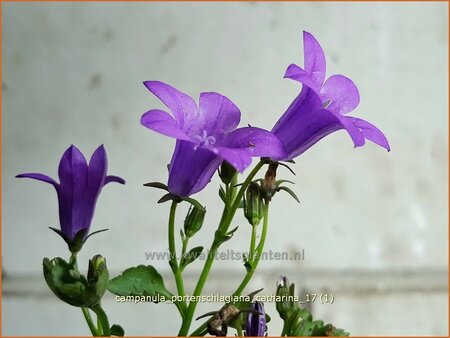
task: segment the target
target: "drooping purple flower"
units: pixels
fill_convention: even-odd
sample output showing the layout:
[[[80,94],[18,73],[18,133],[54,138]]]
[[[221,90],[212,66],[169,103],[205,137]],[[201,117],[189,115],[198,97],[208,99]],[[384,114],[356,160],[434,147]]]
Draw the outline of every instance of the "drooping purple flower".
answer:
[[[251,158],[256,156],[267,157],[285,157],[284,147],[278,138],[270,132],[259,128],[247,127],[236,129],[240,121],[240,111],[236,105],[223,95],[213,92],[204,92],[200,94],[199,105],[189,96],[162,82],[156,81],[147,81],[143,84],[168,107],[173,116],[162,110],[154,109],[147,112],[141,117],[141,124],[154,131],[177,139],[175,149],[169,167],[169,173],[168,188],[171,193],[183,197],[189,196],[203,189],[224,160],[231,164],[235,169],[241,172],[251,164]]]
[[[74,241],[77,234],[81,233],[84,238],[87,236],[91,223],[94,214],[96,202],[103,187],[110,182],[114,182],[125,184],[125,182],[122,178],[115,176],[107,175],[107,157],[105,149],[103,145],[97,148],[93,154],[88,165],[85,158],[78,148],[72,145],[64,152],[59,165],[58,174],[60,183],[46,175],[37,173],[26,173],[15,176],[18,178],[30,178],[52,184],[56,190],[59,204],[60,233],[69,244]]]
[[[246,336],[262,337],[265,336],[266,328],[266,318],[265,314],[264,305],[262,302],[257,301],[251,304],[251,308],[259,313],[255,313],[249,312],[247,316],[246,327]]]
[[[325,80],[326,63],[325,56],[321,47],[313,35],[307,32],[303,32],[304,48],[304,69],[292,63],[286,70],[285,77],[301,82],[303,87],[300,93],[275,125],[272,131],[283,142],[288,156],[278,159],[289,160],[298,156],[324,137],[340,129],[345,129],[353,140],[355,147],[364,146],[366,138],[389,151],[390,147],[386,138],[380,130],[365,120],[344,115],[354,110],[358,106],[360,99],[357,87],[350,79],[342,75],[334,75]]]

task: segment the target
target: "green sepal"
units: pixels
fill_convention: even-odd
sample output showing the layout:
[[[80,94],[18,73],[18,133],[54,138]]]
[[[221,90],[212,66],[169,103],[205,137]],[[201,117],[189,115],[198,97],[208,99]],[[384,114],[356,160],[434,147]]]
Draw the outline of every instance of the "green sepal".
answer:
[[[219,176],[224,184],[228,184],[232,181],[234,176],[236,175],[237,171],[233,166],[226,161],[223,161],[219,169]]]
[[[61,236],[68,246],[71,253],[75,254],[79,252],[80,251],[87,240],[87,239],[93,235],[106,231],[108,231],[108,229],[103,229],[96,231],[93,232],[88,235],[86,234],[89,232],[89,228],[82,229],[76,233],[76,234],[72,240],[67,237],[60,229],[49,227],[49,228],[60,236]]]
[[[168,191],[168,189],[167,185],[160,182],[151,182],[144,184],[144,186],[149,187],[155,188],[163,190]]]
[[[285,186],[282,186],[277,188],[277,191],[281,191],[281,190],[285,191],[290,195],[299,203],[300,203],[300,201],[296,194],[293,191],[293,190]]]

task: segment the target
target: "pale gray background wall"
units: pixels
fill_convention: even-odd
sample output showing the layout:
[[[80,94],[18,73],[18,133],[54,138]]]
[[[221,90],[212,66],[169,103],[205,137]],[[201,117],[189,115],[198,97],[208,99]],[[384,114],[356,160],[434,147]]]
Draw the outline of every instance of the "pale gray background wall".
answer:
[[[202,91],[218,91],[230,97],[242,109],[242,125],[249,123],[270,129],[298,92],[299,84],[281,78],[288,63],[303,63],[301,30],[311,31],[321,43],[327,56],[329,75],[338,72],[353,78],[361,91],[361,105],[353,114],[371,121],[386,133],[393,149],[390,154],[371,144],[356,150],[343,131],[326,138],[296,161],[296,178],[281,169],[280,173],[294,180],[303,204],[299,205],[281,194],[274,201],[267,248],[274,250],[305,250],[305,262],[264,261],[247,291],[262,287],[272,293],[278,274],[286,274],[304,291],[332,291],[336,297],[334,305],[313,304],[314,314],[357,335],[447,335],[447,205],[448,127],[447,3],[96,3],[4,3],[3,8],[3,270],[3,335],[89,334],[80,311],[57,301],[47,288],[41,274],[42,257],[67,256],[65,244],[46,227],[58,225],[56,196],[51,187],[38,182],[15,180],[14,174],[32,170],[56,176],[60,155],[73,142],[87,155],[103,142],[109,154],[110,172],[127,178],[127,186],[108,185],[100,199],[93,228],[110,227],[110,231],[90,239],[79,257],[82,268],[94,253],[104,254],[114,275],[127,266],[150,263],[157,266],[173,289],[167,262],[146,262],[145,251],[166,249],[166,222],[169,205],[155,205],[161,192],[141,187],[145,181],[166,181],[166,169],[174,144],[173,140],[154,134],[139,125],[140,115],[148,109],[162,106],[143,86],[141,81],[153,79],[163,80],[196,97]],[[119,304],[108,294],[104,303],[112,322],[120,322],[131,335],[174,335],[177,331],[175,307],[162,304]],[[205,292],[231,293],[244,273],[241,261],[217,263]],[[208,224],[192,244],[208,243],[220,211],[216,178],[207,189],[196,196],[208,206]],[[224,249],[246,249],[249,229],[240,217],[241,228]],[[196,262],[187,270],[188,291],[202,264]],[[220,304],[201,304],[198,314],[217,308]],[[274,319],[270,334],[280,334],[280,322]],[[272,303],[267,310],[276,318]]]

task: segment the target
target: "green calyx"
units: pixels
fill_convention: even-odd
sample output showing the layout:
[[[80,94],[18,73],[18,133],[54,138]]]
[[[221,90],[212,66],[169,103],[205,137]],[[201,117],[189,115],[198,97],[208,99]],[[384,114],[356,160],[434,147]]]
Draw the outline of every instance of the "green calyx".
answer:
[[[257,226],[260,222],[263,217],[263,211],[264,203],[263,194],[259,185],[255,182],[251,182],[247,189],[245,193],[244,202],[244,214],[249,223],[253,226]]]
[[[207,211],[203,208],[199,208],[195,206],[191,206],[185,219],[184,224],[184,232],[187,237],[191,237],[195,235],[201,228],[203,224],[206,212]]]

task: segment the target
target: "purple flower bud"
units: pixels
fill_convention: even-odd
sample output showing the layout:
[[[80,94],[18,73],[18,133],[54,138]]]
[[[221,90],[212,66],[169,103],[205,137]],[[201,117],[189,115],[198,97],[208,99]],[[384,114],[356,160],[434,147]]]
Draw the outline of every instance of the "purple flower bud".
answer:
[[[253,313],[249,312],[247,317],[246,326],[246,336],[261,336],[261,337],[265,336],[266,328],[266,319],[264,307],[263,303],[258,301],[250,305],[252,309],[259,312],[261,314]]]

